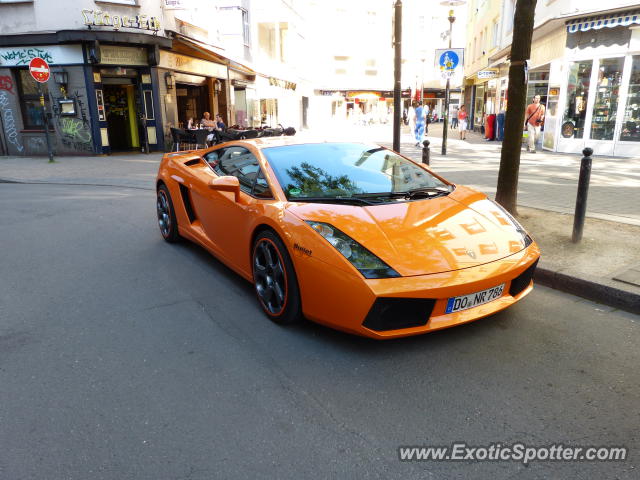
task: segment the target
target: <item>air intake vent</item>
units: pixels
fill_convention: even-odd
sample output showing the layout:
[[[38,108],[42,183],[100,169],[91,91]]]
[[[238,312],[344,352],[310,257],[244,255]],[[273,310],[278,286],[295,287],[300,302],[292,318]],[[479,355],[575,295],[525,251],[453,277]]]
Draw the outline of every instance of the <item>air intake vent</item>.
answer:
[[[201,160],[198,158],[190,160],[189,160],[184,163],[185,166],[192,166],[197,165],[201,163]]]
[[[190,222],[192,223],[196,220],[196,216],[190,198],[190,193],[188,188],[182,184],[179,184],[180,191],[183,203],[188,217]]]
[[[363,324],[366,328],[377,331],[383,331],[422,326],[426,325],[428,321],[435,304],[435,299],[399,298],[389,298],[381,297],[376,299],[367,316]]]
[[[529,267],[522,273],[517,277],[511,281],[510,289],[509,290],[509,294],[514,297],[521,293],[521,292],[527,288],[531,281],[535,272],[537,266],[538,260]]]

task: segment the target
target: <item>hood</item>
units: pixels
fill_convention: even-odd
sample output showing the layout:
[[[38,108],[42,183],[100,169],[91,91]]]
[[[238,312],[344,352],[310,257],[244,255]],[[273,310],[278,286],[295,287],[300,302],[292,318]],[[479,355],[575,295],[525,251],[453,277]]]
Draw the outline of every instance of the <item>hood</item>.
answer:
[[[524,238],[503,211],[482,194],[465,187],[457,187],[455,191],[445,197],[371,206],[362,206],[292,202],[288,204],[287,209],[301,219],[329,223],[367,248],[403,276],[423,275],[451,271],[492,262],[516,253],[525,248]]]

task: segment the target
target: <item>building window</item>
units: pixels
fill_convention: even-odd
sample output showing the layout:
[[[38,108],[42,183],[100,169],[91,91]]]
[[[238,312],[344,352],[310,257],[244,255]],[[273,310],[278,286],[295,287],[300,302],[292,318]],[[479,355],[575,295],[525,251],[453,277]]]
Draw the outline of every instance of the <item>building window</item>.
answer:
[[[260,23],[258,26],[258,36],[259,46],[261,51],[264,55],[270,59],[274,59],[276,56],[276,47],[275,28],[273,24],[265,23]]]
[[[334,60],[340,62],[347,61],[351,58],[348,56],[334,56]]]
[[[590,138],[596,140],[613,140],[618,102],[619,91],[624,63],[624,57],[602,59],[599,64],[596,95],[594,104]]]
[[[505,32],[508,33],[512,32],[513,28],[513,24],[515,12],[515,0],[507,0],[505,3],[505,19],[504,17],[505,25]]]
[[[376,70],[365,70],[365,75],[370,76],[374,76],[378,74],[378,71]]]
[[[376,65],[376,60],[374,59],[367,59],[365,62],[366,67],[375,67]]]
[[[336,69],[335,72],[336,75],[345,75],[346,73],[346,69],[340,68],[338,69]]]
[[[44,122],[42,114],[42,108],[40,104],[40,96],[38,92],[38,87],[37,83],[31,76],[27,69],[17,70],[18,90],[20,94],[20,104],[22,113],[24,128],[26,130],[44,130]],[[49,112],[49,104],[48,95],[45,95],[45,108]]]
[[[568,85],[566,102],[561,129],[561,133],[564,138],[574,138],[579,139],[583,138],[587,103],[592,66],[592,60],[578,62],[574,62],[569,65]]]
[[[241,9],[242,13],[243,35],[243,41],[245,46],[250,46],[250,33],[249,14],[247,10],[243,9],[242,10]]]
[[[499,37],[498,39],[499,33],[499,24],[498,19],[495,19],[493,23],[492,30],[492,47],[497,47],[499,42]]]
[[[627,102],[624,114],[621,133],[620,140],[625,141],[640,141],[640,54],[633,56],[632,70],[630,77]]]

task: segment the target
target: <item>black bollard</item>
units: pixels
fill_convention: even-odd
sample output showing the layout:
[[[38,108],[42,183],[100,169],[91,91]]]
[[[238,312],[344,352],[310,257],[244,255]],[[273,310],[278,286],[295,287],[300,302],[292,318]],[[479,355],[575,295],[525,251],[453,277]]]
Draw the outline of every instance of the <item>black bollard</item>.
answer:
[[[422,157],[422,163],[427,164],[425,165],[430,165],[430,149],[429,144],[430,146],[430,141],[428,140],[424,140],[423,142]]]
[[[572,239],[572,243],[579,243],[582,239],[586,210],[588,191],[589,187],[592,163],[592,159],[591,156],[594,151],[590,148],[586,148],[582,150],[583,156],[581,163],[575,212]]]

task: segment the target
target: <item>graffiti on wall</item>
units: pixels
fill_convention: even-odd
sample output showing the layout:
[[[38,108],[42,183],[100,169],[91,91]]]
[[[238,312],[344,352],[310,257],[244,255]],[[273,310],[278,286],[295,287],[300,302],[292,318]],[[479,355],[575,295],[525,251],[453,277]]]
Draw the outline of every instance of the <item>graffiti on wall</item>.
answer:
[[[13,89],[13,82],[11,77],[7,75],[5,76],[0,76],[0,90],[5,90],[12,94],[14,94]]]
[[[38,57],[42,58],[49,63],[53,63],[52,55],[48,51],[35,47],[31,48],[22,48],[10,50],[7,50],[0,52],[0,57],[6,62],[11,62],[12,65],[28,65],[31,59]]]
[[[19,134],[17,129],[13,110],[10,102],[9,93],[5,90],[0,90],[0,114],[2,118],[4,128],[7,142],[15,146],[15,148],[21,153],[24,149],[23,145],[20,142]]]
[[[88,118],[85,104],[82,99],[83,95],[79,91],[75,91],[69,98],[74,99],[78,108],[79,118],[62,116],[57,99],[51,103],[54,105],[53,111],[62,144],[68,149],[72,150],[89,152],[93,152],[92,138],[89,119]]]

